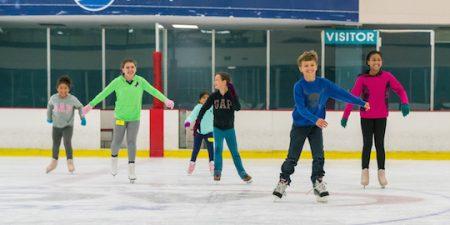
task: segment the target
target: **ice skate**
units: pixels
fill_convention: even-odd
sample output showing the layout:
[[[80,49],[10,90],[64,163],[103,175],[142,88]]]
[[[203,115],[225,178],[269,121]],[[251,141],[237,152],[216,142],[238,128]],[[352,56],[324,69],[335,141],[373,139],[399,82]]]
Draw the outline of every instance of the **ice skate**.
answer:
[[[116,176],[118,172],[118,157],[112,157],[111,160],[111,174],[114,176]]]
[[[326,183],[321,180],[316,180],[314,184],[314,193],[318,202],[322,202],[324,203],[328,201],[329,192],[327,190]]]
[[[388,183],[386,178],[385,175],[385,170],[383,169],[379,169],[378,172],[378,180],[381,187],[381,188],[385,188]]]
[[[54,159],[52,159],[51,163],[47,166],[46,171],[46,173],[48,173],[54,170],[57,166],[58,160]]]
[[[253,179],[252,181],[252,177],[247,174],[242,178],[243,181],[249,184],[250,183],[252,183]]]
[[[67,162],[67,166],[69,173],[73,173],[75,169],[74,166],[73,159],[68,159]]]
[[[273,192],[274,197],[275,195],[275,200],[279,200],[280,199],[284,196],[286,195],[286,193],[285,191],[288,185],[288,182],[284,179],[280,179],[278,183]]]
[[[187,172],[189,174],[187,175],[192,175],[193,172],[195,168],[196,163],[192,161],[190,161]]]
[[[361,175],[361,184],[363,187],[364,189],[369,183],[369,172],[368,168],[366,168],[362,170]]]
[[[136,179],[135,170],[135,163],[129,163],[128,166],[128,177],[130,181],[130,183],[134,183],[137,178]]]
[[[215,166],[214,161],[210,161],[209,164],[209,170],[212,176],[214,173]]]

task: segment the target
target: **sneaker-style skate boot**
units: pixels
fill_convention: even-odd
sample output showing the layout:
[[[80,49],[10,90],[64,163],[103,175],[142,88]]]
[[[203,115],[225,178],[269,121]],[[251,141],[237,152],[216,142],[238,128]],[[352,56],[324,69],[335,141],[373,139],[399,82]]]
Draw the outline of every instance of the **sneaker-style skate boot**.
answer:
[[[241,179],[245,182],[248,183],[252,183],[252,181],[253,181],[251,176],[247,174]]]
[[[280,179],[278,183],[273,192],[273,195],[280,199],[284,196],[286,195],[286,193],[285,191],[288,185],[288,182],[284,179]]]
[[[327,190],[326,183],[320,179],[319,181],[319,179],[315,181],[313,189],[316,196],[316,200],[319,202],[327,202],[329,194],[329,193]]]

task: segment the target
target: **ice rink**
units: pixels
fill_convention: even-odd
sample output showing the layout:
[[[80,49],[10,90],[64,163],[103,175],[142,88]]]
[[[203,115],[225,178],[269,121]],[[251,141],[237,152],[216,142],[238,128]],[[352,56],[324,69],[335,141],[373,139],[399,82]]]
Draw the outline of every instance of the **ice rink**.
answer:
[[[300,160],[285,199],[275,202],[271,193],[277,181],[282,160],[244,160],[244,165],[249,174],[253,176],[254,182],[248,185],[240,180],[230,159],[225,161],[221,182],[215,183],[207,170],[207,159],[199,159],[193,175],[186,175],[188,159],[138,159],[136,166],[137,182],[131,185],[127,178],[127,158],[120,158],[119,167],[119,175],[115,178],[110,175],[109,169],[110,161],[106,158],[75,158],[76,174],[70,175],[66,169],[65,159],[60,160],[58,168],[50,174],[45,174],[45,168],[51,158],[13,158],[1,157],[0,162],[0,224],[31,224],[35,225],[54,224],[189,224],[197,225],[216,224],[294,225],[305,224],[403,224],[450,224],[450,163],[446,161],[403,161],[387,160],[387,177],[390,185],[385,189],[380,189],[376,176],[376,170],[372,168],[369,186],[364,190],[360,185],[360,160],[328,160],[325,164],[326,176],[330,197],[328,203],[317,203],[313,194],[307,192],[312,188],[309,179],[311,168],[311,160]],[[370,167],[377,168],[374,159]]]

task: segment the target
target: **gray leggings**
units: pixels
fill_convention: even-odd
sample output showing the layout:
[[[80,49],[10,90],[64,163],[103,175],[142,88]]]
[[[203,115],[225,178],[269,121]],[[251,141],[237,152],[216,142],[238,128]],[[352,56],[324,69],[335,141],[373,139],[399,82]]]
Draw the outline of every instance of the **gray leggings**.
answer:
[[[139,128],[140,121],[125,121],[125,125],[118,125],[116,124],[114,128],[114,134],[111,146],[112,156],[117,156],[119,151],[126,131],[126,136],[128,152],[128,156],[129,162],[134,162],[136,157],[136,145],[137,135]]]
[[[72,159],[73,157],[73,151],[71,141],[73,133],[73,127],[71,126],[66,126],[68,127],[61,128],[53,127],[52,134],[53,143],[52,154],[53,159],[58,160],[59,154],[59,149],[61,142],[62,137],[64,141],[64,143],[63,141],[65,147],[67,159]]]

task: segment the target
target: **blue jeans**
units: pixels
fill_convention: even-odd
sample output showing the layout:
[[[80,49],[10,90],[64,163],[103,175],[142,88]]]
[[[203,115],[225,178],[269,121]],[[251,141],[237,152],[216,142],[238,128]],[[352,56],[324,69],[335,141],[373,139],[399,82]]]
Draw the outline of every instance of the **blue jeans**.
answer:
[[[230,150],[233,160],[235,166],[238,173],[241,178],[244,178],[247,174],[243,167],[240,155],[238,149],[236,140],[236,136],[234,128],[230,129],[224,130],[214,127],[214,131],[213,132],[214,136],[215,148],[215,168],[214,175],[221,175],[223,164],[222,151],[223,153],[223,140],[225,139]]]
[[[290,134],[290,143],[289,148],[288,155],[283,164],[282,163],[280,178],[286,180],[289,185],[291,181],[290,177],[294,172],[296,166],[301,154],[306,138],[308,138],[311,147],[312,159],[313,157],[311,180],[313,184],[318,179],[323,177],[325,173],[324,168],[324,160],[323,142],[322,129],[316,126],[306,126],[298,127],[292,126]]]
[[[199,153],[202,141],[204,140],[206,144],[209,156],[209,161],[213,161],[214,159],[214,151],[212,142],[209,140],[208,139],[213,137],[212,131],[211,133],[205,134],[206,135],[201,134],[198,134],[194,136],[194,141],[193,150],[190,161],[195,162]]]

